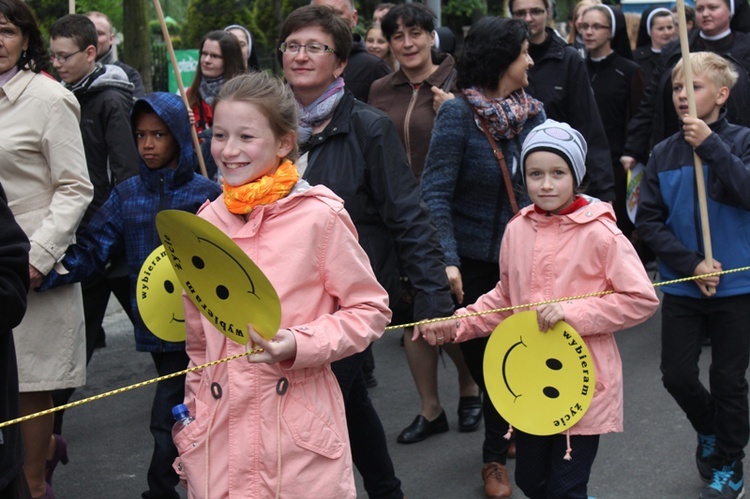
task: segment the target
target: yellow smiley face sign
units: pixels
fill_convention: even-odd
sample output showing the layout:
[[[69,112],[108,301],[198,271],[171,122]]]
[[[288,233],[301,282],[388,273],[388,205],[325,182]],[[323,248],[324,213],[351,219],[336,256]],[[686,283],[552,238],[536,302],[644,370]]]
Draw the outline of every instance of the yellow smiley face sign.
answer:
[[[185,341],[186,335],[181,285],[170,263],[164,246],[159,246],[145,259],[138,276],[136,294],[136,299],[138,310],[145,325],[153,334],[164,341],[173,342]]]
[[[594,364],[587,347],[577,332],[568,324],[562,321],[546,332],[539,332],[536,311],[527,311],[514,314],[500,323],[490,337],[486,348],[484,360],[484,373],[487,390],[491,401],[500,414],[512,425],[525,433],[542,436],[561,433],[577,423],[588,409],[594,394],[595,380]]]
[[[189,213],[175,210],[165,210],[156,215],[157,230],[166,250],[167,255],[187,295],[203,315],[223,334],[239,344],[246,345],[249,340],[247,325],[251,324],[260,335],[269,340],[278,332],[281,316],[281,308],[278,296],[270,282],[262,272],[230,238],[209,222]]]

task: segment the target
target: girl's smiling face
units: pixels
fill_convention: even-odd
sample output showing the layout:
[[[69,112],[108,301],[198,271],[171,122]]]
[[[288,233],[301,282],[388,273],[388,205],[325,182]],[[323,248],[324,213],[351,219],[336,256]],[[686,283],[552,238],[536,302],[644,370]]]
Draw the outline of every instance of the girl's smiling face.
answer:
[[[227,184],[235,187],[249,183],[263,176],[274,173],[283,159],[290,153],[294,146],[294,132],[278,138],[275,136],[267,118],[258,105],[245,101],[221,101],[216,105],[213,129],[214,134],[211,146],[211,152]]]
[[[549,151],[540,150],[530,153],[525,159],[525,181],[528,193],[533,203],[541,209],[548,212],[558,213],[572,204],[575,198],[575,179],[567,162],[559,155]]]
[[[370,28],[367,32],[365,43],[368,52],[382,59],[388,55],[389,51],[389,45],[382,32],[379,26]]]

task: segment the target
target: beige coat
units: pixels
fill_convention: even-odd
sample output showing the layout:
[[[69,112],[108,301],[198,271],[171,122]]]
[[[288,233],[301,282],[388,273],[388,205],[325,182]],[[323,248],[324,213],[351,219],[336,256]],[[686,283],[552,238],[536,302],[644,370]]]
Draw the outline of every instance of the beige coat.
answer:
[[[50,77],[28,71],[20,71],[0,89],[0,115],[4,125],[0,140],[0,180],[7,194],[10,208],[31,242],[30,264],[46,275],[74,241],[75,231],[93,195],[93,189],[89,179],[79,126],[80,108],[75,96]],[[27,311],[23,322],[14,330],[21,392],[40,391],[80,386],[85,383],[85,339],[80,288],[78,284],[64,286],[42,293],[30,291]]]

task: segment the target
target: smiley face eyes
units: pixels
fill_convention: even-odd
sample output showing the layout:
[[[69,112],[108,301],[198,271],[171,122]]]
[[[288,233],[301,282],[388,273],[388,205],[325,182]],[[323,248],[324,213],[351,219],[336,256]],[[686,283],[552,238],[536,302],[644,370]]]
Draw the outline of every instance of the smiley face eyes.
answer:
[[[175,285],[169,280],[165,280],[164,283],[164,287],[166,291],[168,294],[172,294],[175,290]]]
[[[227,300],[230,294],[229,289],[225,286],[220,284],[216,288],[215,292],[217,297],[222,300]],[[205,267],[205,263],[203,259],[198,256],[193,256],[191,260],[194,267],[198,270],[203,270]]]
[[[547,367],[551,370],[558,371],[562,369],[563,365],[561,361],[557,359],[553,358],[548,358],[545,363]],[[542,389],[543,394],[547,397],[552,399],[559,398],[560,394],[559,390],[554,387],[548,386]]]

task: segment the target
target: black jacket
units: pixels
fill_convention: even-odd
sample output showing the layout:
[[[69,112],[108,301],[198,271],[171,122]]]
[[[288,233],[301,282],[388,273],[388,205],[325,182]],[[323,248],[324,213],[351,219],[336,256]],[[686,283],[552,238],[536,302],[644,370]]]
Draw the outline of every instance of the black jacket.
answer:
[[[112,64],[121,68],[127,76],[129,81],[133,84],[133,94],[134,100],[144,97],[146,93],[140,73],[134,68],[121,61],[115,59],[113,48],[111,47],[106,53],[101,56],[97,57],[96,62],[103,64]]]
[[[625,140],[628,122],[636,112],[644,90],[644,83],[643,74],[638,64],[612,51],[612,53],[601,61],[593,61],[589,56],[586,60],[586,65],[592,87],[610,148],[613,165],[619,165],[619,160]]]
[[[661,56],[661,52],[655,52],[652,50],[650,45],[639,47],[633,52],[635,61],[640,65],[642,71],[643,71],[645,83],[648,84],[653,76],[658,67],[659,61]]]
[[[605,201],[612,201],[615,196],[610,152],[604,129],[590,84],[585,64],[578,51],[561,38],[551,28],[547,28],[547,39],[543,44],[530,46],[530,52],[535,64],[529,71],[529,86],[525,89],[529,95],[543,102],[545,111],[548,118],[568,123],[582,134],[586,140],[588,147],[586,162],[587,173],[585,182],[589,182],[586,193]]]
[[[78,229],[84,228],[95,212],[109,197],[112,186],[139,173],[140,160],[133,137],[130,124],[130,112],[133,102],[132,84],[128,81],[127,76],[119,67],[112,65],[99,65],[92,75],[70,88],[79,101],[81,108],[81,130],[89,175],[94,188],[94,197]]]
[[[382,59],[367,52],[365,44],[359,35],[354,35],[353,43],[343,75],[347,89],[354,94],[354,97],[363,102],[367,102],[371,85],[374,81],[391,73],[391,69]]]
[[[355,99],[351,92],[347,91],[335,110],[331,121],[321,133],[313,135],[303,151],[309,151],[308,165],[303,177],[312,185],[323,184],[342,198],[358,232],[360,243],[368,255],[378,281],[388,292],[393,307],[402,293],[399,278],[399,263],[417,292],[414,303],[414,320],[451,315],[454,309],[445,269],[444,258],[436,230],[426,206],[422,201],[418,184],[408,164],[405,153],[395,126],[386,114]]]
[[[24,232],[17,224],[7,204],[7,198],[0,185],[0,421],[8,421],[19,416],[18,374],[12,329],[20,323],[25,313],[29,286],[29,242]],[[22,472],[24,454],[21,436],[20,425],[16,424],[2,429],[0,449],[0,492]]]
[[[679,120],[672,101],[671,73],[673,68],[681,58],[680,40],[675,40],[663,48],[659,65],[645,91],[637,112],[630,123],[624,153],[646,164],[652,147],[677,132],[679,128]],[[726,40],[727,49],[712,50],[700,36],[698,30],[694,30],[687,36],[690,52],[710,50],[733,62],[739,74],[738,81],[731,90],[729,98],[725,106],[728,112],[727,119],[732,123],[744,126],[750,126],[750,81],[747,74],[750,69],[750,35],[734,31],[731,35],[732,39]]]

